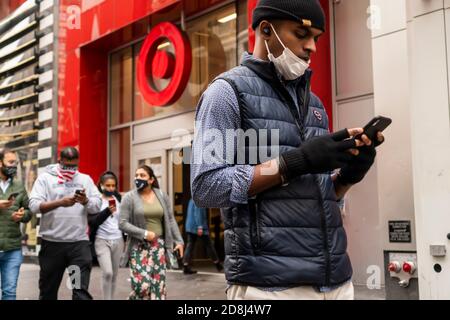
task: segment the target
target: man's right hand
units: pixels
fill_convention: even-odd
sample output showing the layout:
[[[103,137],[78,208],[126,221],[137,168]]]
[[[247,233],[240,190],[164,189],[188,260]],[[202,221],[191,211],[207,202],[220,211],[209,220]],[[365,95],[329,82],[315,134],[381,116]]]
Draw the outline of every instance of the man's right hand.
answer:
[[[60,207],[70,207],[74,206],[77,202],[76,203],[75,197],[65,197],[60,200]]]
[[[0,209],[8,209],[13,205],[14,201],[13,200],[9,201],[11,200],[0,200]]]
[[[284,174],[287,179],[291,179],[304,174],[317,174],[335,170],[343,167],[349,163],[358,152],[354,149],[364,144],[360,141],[352,138],[364,131],[361,127],[356,129],[345,129],[335,133],[314,138],[303,143],[299,148],[285,153],[280,156],[280,161],[284,161]]]

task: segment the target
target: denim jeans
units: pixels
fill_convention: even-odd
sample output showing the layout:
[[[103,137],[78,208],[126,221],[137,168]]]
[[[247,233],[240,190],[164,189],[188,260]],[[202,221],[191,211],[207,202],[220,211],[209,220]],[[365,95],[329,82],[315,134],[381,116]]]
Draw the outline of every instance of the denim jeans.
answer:
[[[1,289],[0,291],[2,300],[16,300],[16,291],[20,268],[23,261],[23,257],[21,249],[17,249],[19,250],[15,250],[0,252],[0,277]]]

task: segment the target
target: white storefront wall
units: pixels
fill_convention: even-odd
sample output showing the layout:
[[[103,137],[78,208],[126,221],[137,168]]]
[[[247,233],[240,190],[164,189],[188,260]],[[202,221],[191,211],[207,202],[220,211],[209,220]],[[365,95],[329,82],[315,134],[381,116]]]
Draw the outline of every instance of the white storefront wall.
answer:
[[[417,251],[418,261],[419,293],[421,299],[450,299],[450,264],[447,257],[433,257],[430,253],[430,245],[449,246],[447,236],[450,232],[450,145],[449,82],[450,0],[343,0],[329,2],[334,12],[335,87],[334,121],[336,129],[360,126],[376,115],[383,115],[393,118],[393,124],[386,132],[386,143],[380,148],[376,164],[363,183],[353,189],[348,195],[344,217],[349,240],[349,250],[355,270],[354,282],[358,285],[366,285],[374,265],[382,268],[381,285],[384,285],[384,264],[383,251]],[[410,220],[412,224],[412,242],[407,244],[389,243],[388,224],[389,220]],[[443,271],[439,273],[434,268],[438,263]]]
[[[386,133],[386,142],[379,150],[377,162],[363,183],[352,189],[346,200],[344,221],[348,236],[348,246],[354,268],[354,281],[356,285],[367,286],[369,278],[378,270],[380,290],[384,288],[384,251],[418,251],[418,268],[420,295],[422,299],[450,299],[450,275],[448,258],[431,258],[429,246],[433,244],[447,245],[447,235],[450,231],[450,131],[448,69],[448,43],[450,35],[450,0],[329,0],[333,19],[330,30],[334,34],[332,46],[334,50],[333,59],[334,129],[362,126],[375,115],[385,115],[395,120]],[[133,141],[132,164],[136,165],[137,159],[152,153],[165,152],[182,145],[188,145],[194,129],[194,111],[135,125],[133,129]],[[388,222],[392,220],[406,220],[412,222],[412,242],[404,244],[389,243]],[[443,271],[438,274],[432,269],[436,263],[442,264]],[[174,129],[185,138],[181,141],[173,138]],[[163,188],[168,191],[170,186],[163,183]],[[169,160],[166,152],[163,163]]]

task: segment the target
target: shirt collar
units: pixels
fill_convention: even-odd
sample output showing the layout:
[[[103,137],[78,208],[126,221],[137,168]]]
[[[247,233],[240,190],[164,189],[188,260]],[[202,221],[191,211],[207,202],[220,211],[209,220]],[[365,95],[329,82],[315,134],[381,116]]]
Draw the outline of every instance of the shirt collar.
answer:
[[[7,184],[11,183],[12,179],[10,178],[6,180],[0,179],[0,183],[3,185],[7,185]]]

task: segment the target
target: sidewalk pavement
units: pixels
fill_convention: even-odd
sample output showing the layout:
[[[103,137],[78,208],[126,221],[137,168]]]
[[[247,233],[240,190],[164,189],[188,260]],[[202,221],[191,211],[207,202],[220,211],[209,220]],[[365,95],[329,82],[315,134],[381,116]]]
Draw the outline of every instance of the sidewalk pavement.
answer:
[[[200,273],[193,275],[185,275],[180,271],[168,271],[167,276],[167,300],[225,300],[226,279],[223,273],[214,272],[214,268],[206,267],[202,267]],[[22,264],[18,285],[17,296],[17,300],[34,300],[38,299],[39,293],[38,287],[39,273],[39,266],[35,264]],[[120,269],[117,283],[116,300],[126,300],[130,291],[129,272],[129,268]],[[355,286],[355,295],[357,300],[381,300],[385,299],[384,290],[369,290],[365,287]],[[95,300],[102,300],[101,278],[101,271],[99,267],[94,267],[91,273],[90,292]],[[67,275],[65,275],[60,288],[59,295],[59,300],[71,300],[71,291],[66,287]]]

